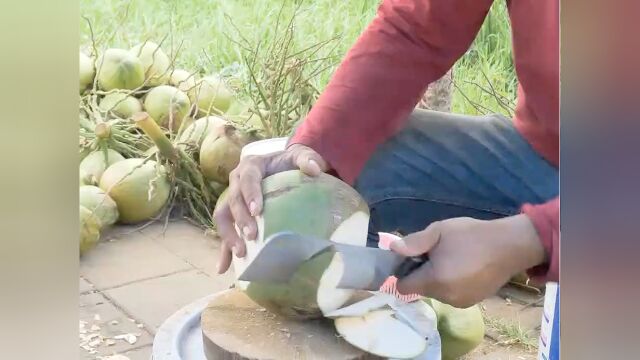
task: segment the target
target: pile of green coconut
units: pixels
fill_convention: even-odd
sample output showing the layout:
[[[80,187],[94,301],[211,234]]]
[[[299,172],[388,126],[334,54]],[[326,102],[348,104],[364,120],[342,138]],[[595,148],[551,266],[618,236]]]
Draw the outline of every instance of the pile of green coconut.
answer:
[[[257,129],[260,125],[250,113],[238,111],[240,103],[230,80],[217,74],[201,74],[174,67],[175,59],[170,58],[157,43],[146,41],[129,49],[110,48],[99,52],[93,48],[79,52],[79,85],[80,101],[79,122],[80,136],[79,147],[80,249],[81,255],[95,247],[102,231],[113,224],[140,224],[166,218],[175,212],[204,228],[213,228],[211,215],[218,197],[227,186],[229,173],[239,161],[241,147],[260,138]]]

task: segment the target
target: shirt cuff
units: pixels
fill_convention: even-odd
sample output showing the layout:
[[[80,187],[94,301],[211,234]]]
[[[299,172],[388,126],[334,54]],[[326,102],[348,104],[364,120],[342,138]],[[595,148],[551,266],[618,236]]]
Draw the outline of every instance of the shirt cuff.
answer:
[[[559,239],[560,235],[559,226],[559,198],[556,198],[546,203],[539,205],[525,204],[522,208],[522,212],[528,216],[535,228],[542,244],[547,255],[547,261],[543,264],[537,266],[528,270],[528,274],[533,282],[542,283],[549,281],[559,282]]]

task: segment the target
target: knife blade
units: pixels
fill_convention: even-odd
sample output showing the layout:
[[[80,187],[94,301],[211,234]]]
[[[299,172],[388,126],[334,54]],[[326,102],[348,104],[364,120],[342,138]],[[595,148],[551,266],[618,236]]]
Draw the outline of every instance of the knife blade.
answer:
[[[239,280],[248,281],[282,283],[287,282],[300,265],[306,261],[326,251],[337,251],[344,266],[344,270],[337,287],[348,289],[378,290],[387,278],[392,275],[401,278],[407,275],[429,259],[426,255],[415,257],[406,257],[391,251],[375,248],[342,244],[326,240],[291,232],[280,232],[270,236],[256,256],[239,277]]]
[[[299,236],[292,232],[280,232],[268,237],[252,262],[247,266],[238,279],[244,281],[269,282],[281,283],[288,282],[290,278],[300,265],[311,258],[327,250],[331,247],[331,243],[318,241],[299,241]]]

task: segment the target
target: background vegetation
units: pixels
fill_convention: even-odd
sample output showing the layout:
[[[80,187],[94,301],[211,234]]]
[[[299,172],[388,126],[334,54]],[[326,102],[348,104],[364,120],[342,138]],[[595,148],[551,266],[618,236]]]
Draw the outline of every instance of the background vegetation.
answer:
[[[289,16],[299,3],[299,13],[296,18],[295,42],[300,49],[336,36],[340,37],[334,50],[334,66],[328,68],[313,79],[314,84],[320,91],[325,86],[338,63],[375,14],[379,0],[307,0],[303,1],[281,0],[233,0],[219,1],[197,0],[182,1],[174,0],[80,0],[80,13],[81,45],[88,47],[91,43],[91,30],[86,19],[90,20],[96,43],[103,47],[115,47],[128,48],[144,40],[163,41],[162,48],[169,54],[178,53],[176,65],[183,68],[208,73],[222,70],[240,62],[239,49],[226,34],[233,34],[230,18],[244,36],[268,42],[273,38],[276,19],[283,3],[284,15]],[[517,83],[512,62],[510,28],[505,2],[497,0],[494,5],[471,49],[457,63],[454,70],[453,112],[476,114],[495,112],[509,115],[513,108]]]

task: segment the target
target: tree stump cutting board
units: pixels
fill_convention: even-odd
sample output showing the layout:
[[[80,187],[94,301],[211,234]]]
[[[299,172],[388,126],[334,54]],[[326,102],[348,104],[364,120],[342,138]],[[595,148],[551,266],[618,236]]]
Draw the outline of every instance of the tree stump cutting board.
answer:
[[[294,321],[269,312],[255,303],[237,288],[220,292],[209,304],[202,314],[201,321],[205,354],[208,360],[246,359],[259,360],[301,360],[305,359],[322,360],[382,359],[358,349],[349,344],[337,335],[331,319]]]

